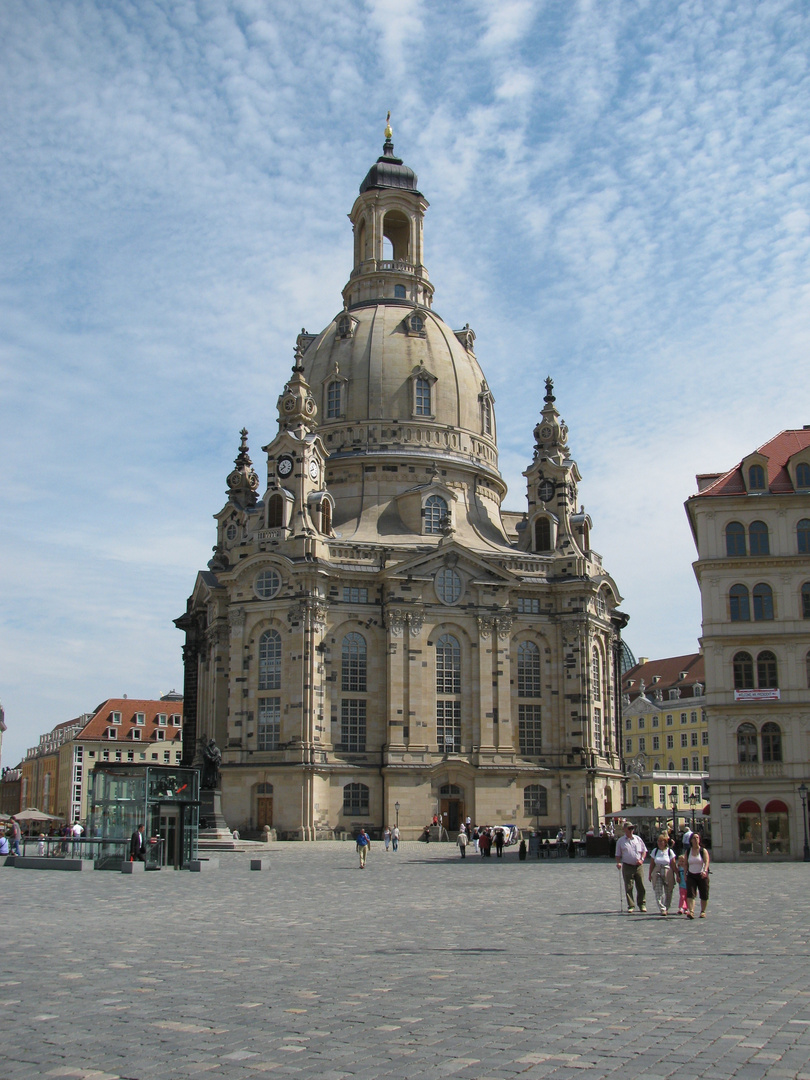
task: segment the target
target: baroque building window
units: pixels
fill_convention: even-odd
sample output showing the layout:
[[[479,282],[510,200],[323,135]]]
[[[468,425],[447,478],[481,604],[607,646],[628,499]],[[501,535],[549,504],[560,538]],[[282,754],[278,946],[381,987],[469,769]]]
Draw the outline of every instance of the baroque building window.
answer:
[[[461,746],[461,653],[459,642],[452,635],[444,634],[438,640],[436,646],[436,708],[437,742],[440,750],[460,752]]]
[[[541,706],[534,704],[518,704],[518,728],[520,753],[526,756],[536,756],[542,754],[542,739]]]
[[[369,814],[369,798],[369,789],[367,785],[359,783],[351,783],[344,786],[343,791],[343,813],[351,815]]]
[[[542,696],[540,657],[538,646],[534,642],[528,641],[519,643],[517,654],[518,690],[518,697],[538,697]]]
[[[259,667],[258,690],[271,690],[280,689],[281,681],[282,644],[280,634],[274,630],[268,630],[261,635],[259,642]]]
[[[749,467],[749,490],[753,490],[760,491],[765,490],[765,475],[763,466],[756,464]]]
[[[754,689],[753,661],[751,655],[747,652],[737,652],[733,659],[733,681],[735,690],[748,689]]]
[[[754,586],[753,593],[753,608],[755,621],[770,621],[774,619],[773,596],[770,586],[765,583],[760,583]]]
[[[547,790],[543,785],[537,784],[526,785],[523,794],[523,802],[524,816],[529,817],[540,817],[547,816],[548,812],[548,794]]]
[[[740,725],[737,730],[737,740],[738,762],[743,763],[754,763],[758,762],[758,756],[757,735],[755,726],[751,723],[746,722]]]
[[[278,750],[280,739],[280,697],[263,697],[258,699],[257,728],[257,750],[262,751]]]
[[[448,513],[448,504],[441,496],[433,495],[428,497],[425,503],[424,514],[424,532],[427,534],[440,534],[445,524]]]
[[[731,621],[750,621],[750,610],[749,593],[747,587],[741,584],[738,584],[731,587],[729,594],[729,599],[730,617]]]
[[[762,745],[762,756],[763,762],[771,762],[778,763],[783,761],[782,753],[781,730],[780,726],[774,722],[766,722],[762,727],[761,731]]]
[[[726,552],[729,557],[745,556],[746,552],[746,547],[745,530],[742,524],[735,521],[728,524],[725,531],[726,541]]]
[[[752,556],[763,556],[769,554],[769,532],[768,527],[765,522],[759,521],[753,521],[749,527],[749,551]]]
[[[810,519],[801,519],[797,525],[797,549],[800,554],[806,554],[810,553]]]

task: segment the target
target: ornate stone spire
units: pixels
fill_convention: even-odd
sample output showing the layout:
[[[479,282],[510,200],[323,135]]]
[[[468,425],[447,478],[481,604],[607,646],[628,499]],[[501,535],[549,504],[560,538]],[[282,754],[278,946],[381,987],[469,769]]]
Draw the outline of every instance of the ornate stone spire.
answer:
[[[259,478],[253,468],[247,445],[247,429],[243,428],[240,433],[241,437],[239,450],[234,462],[236,467],[229,475],[227,479],[229,499],[239,503],[245,507],[255,506],[257,499],[256,492],[259,486]]]
[[[293,431],[301,437],[312,430],[316,425],[316,403],[304,375],[302,347],[299,342],[295,349],[292,377],[285,386],[278,400],[279,422],[280,429]]]
[[[555,397],[553,393],[553,380],[547,376],[546,383],[545,405],[542,411],[541,419],[534,429],[534,436],[536,444],[536,453],[554,457],[559,456],[567,457],[569,453],[569,448],[567,444],[568,428],[562,419],[555,406]]]

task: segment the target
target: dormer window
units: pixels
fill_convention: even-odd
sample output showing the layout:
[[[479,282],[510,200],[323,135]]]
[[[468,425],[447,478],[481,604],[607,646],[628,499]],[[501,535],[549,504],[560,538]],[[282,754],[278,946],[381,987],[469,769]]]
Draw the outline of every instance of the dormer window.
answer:
[[[432,414],[431,391],[430,383],[425,378],[417,378],[415,382],[415,412],[417,416],[429,416]]]
[[[449,519],[448,504],[441,496],[431,495],[426,501],[424,509],[424,533],[429,534],[440,534]]]
[[[145,725],[145,714],[139,712],[135,713],[133,721],[136,725],[143,726]]]
[[[120,725],[122,721],[122,714],[119,712],[111,712],[110,719],[111,723]]]
[[[764,491],[766,486],[765,479],[765,473],[763,467],[758,464],[750,465],[748,472],[749,484],[749,491]]]
[[[141,741],[141,732],[138,728],[134,728],[130,730],[129,735],[130,739],[134,741]]]
[[[327,398],[326,419],[332,419],[337,418],[341,416],[341,383],[334,381],[328,384],[327,391]]]
[[[117,732],[116,728],[112,727],[113,728],[107,728],[106,733],[106,738],[114,740],[117,739]]]
[[[406,334],[410,336],[426,337],[426,311],[423,309],[415,309],[405,319],[402,324]]]
[[[356,321],[348,313],[344,312],[337,318],[336,329],[337,336],[344,339],[353,337]]]
[[[803,462],[799,462],[796,466],[796,487],[800,489],[810,489],[810,464]]]

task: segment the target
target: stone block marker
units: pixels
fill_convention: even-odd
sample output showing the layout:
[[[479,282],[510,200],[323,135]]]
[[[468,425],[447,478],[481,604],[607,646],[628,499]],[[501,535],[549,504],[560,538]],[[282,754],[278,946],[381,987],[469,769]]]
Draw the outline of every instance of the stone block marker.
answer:
[[[250,859],[250,871],[262,871],[262,859]]]
[[[80,858],[53,858],[38,856],[9,856],[5,864],[18,868],[27,869],[69,871],[82,871],[84,861]]]
[[[206,872],[219,869],[219,858],[207,858],[203,859],[191,860],[188,865],[189,871],[195,873]]]
[[[122,862],[121,867],[121,873],[126,874],[135,874],[145,872],[145,863],[140,861],[131,861],[127,860]]]

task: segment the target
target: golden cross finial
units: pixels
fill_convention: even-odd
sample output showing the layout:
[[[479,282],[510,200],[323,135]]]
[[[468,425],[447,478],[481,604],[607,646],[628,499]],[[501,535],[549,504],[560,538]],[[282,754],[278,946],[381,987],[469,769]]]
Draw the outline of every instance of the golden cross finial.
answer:
[[[386,123],[386,127],[384,133],[385,138],[389,141],[392,137],[393,133],[392,129],[390,125],[390,117],[391,115],[390,110],[387,113]]]

